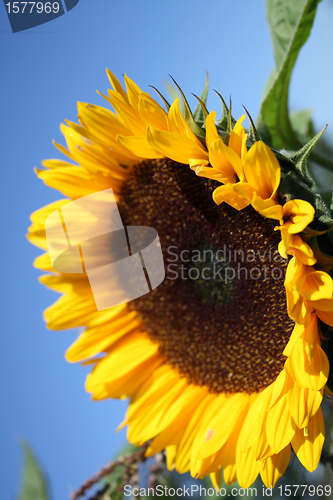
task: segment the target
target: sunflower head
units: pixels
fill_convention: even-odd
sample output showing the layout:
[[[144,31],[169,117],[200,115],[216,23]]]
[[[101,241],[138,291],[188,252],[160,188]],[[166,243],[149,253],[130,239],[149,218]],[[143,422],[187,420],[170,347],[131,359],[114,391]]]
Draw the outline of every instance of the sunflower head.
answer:
[[[80,125],[68,121],[62,128],[68,147],[57,146],[69,160],[46,160],[37,174],[47,184],[60,190],[69,198],[50,205],[35,214],[29,236],[34,243],[47,250],[44,225],[46,218],[56,211],[60,219],[68,212],[73,201],[112,189],[120,213],[122,227],[147,226],[157,230],[164,258],[166,277],[161,285],[133,301],[98,311],[92,294],[90,268],[86,267],[81,274],[56,272],[49,252],[38,258],[35,265],[51,273],[42,278],[42,282],[64,295],[44,313],[48,326],[54,329],[83,326],[85,330],[67,352],[68,361],[89,361],[94,365],[85,385],[94,399],[130,397],[130,402],[124,425],[128,425],[128,439],[137,445],[149,442],[147,456],[166,449],[168,467],[200,477],[210,474],[214,485],[220,485],[222,471],[227,484],[237,480],[243,488],[250,486],[259,474],[267,487],[274,486],[288,466],[292,448],[304,466],[312,472],[318,465],[325,433],[321,404],[325,387],[332,387],[329,377],[329,360],[332,356],[333,296],[332,211],[314,191],[307,167],[307,159],[320,134],[295,154],[273,150],[261,140],[250,116],[250,129],[243,127],[245,115],[236,121],[222,97],[222,118],[216,121],[216,113],[206,109],[206,87],[196,110],[192,112],[181,90],[184,114],[177,98],[171,105],[162,97],[165,109],[125,75],[126,91],[112,73],[108,72],[112,88],[104,97],[115,111],[83,103],[78,104]],[[114,249],[111,238],[105,237],[98,248],[104,257],[100,272],[111,291],[116,288],[108,269]],[[80,225],[93,225],[94,220],[89,213],[80,219]],[[103,221],[106,214],[102,209],[97,222]],[[79,258],[86,260],[84,245]]]

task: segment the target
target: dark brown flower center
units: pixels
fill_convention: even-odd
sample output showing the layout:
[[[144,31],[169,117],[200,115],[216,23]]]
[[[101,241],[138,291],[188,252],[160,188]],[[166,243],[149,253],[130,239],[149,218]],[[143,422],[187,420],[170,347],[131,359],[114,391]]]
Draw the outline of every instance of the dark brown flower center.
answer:
[[[238,212],[225,203],[217,207],[212,200],[212,192],[216,185],[209,180],[199,178],[186,166],[167,159],[146,161],[135,168],[133,173],[123,187],[119,208],[124,224],[151,226],[158,232],[163,252],[166,272],[166,278],[159,287],[146,295],[129,303],[129,307],[136,310],[141,317],[143,330],[147,332],[152,340],[158,342],[161,353],[169,363],[191,382],[207,386],[214,393],[258,392],[273,382],[283,367],[285,359],[282,353],[291,333],[293,323],[287,314],[284,281],[287,262],[279,256],[277,249],[280,235],[274,228],[277,222],[262,217],[250,207]]]

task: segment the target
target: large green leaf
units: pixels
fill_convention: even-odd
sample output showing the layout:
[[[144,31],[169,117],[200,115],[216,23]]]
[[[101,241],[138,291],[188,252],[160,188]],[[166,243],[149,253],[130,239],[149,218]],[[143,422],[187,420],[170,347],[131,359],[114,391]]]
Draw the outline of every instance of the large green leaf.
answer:
[[[23,474],[20,493],[19,500],[49,500],[49,498],[46,478],[44,476],[29,446],[25,443],[23,443],[22,446],[24,453],[24,463]]]
[[[320,0],[267,0],[267,13],[274,49],[276,68],[273,79],[266,92],[261,108],[259,124],[259,133],[266,137],[268,133],[272,147],[277,148],[298,149],[301,145],[291,126],[288,110],[288,92],[291,73],[300,50],[306,41],[310,33],[314,19],[317,6]]]

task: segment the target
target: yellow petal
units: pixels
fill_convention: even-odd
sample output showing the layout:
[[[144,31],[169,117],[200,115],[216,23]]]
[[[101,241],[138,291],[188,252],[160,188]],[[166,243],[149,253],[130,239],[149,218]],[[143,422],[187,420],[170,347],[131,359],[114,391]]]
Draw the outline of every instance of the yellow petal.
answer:
[[[216,396],[208,393],[204,400],[201,402],[193,413],[193,415],[184,433],[178,448],[177,450],[176,463],[176,468],[179,473],[187,472],[190,468],[190,460],[193,442],[196,436],[202,422],[202,418],[205,413],[208,406],[210,402],[214,400]]]
[[[78,362],[92,357],[103,351],[118,340],[139,327],[139,321],[132,318],[136,315],[128,314],[114,319],[111,324],[107,322],[104,326],[98,325],[97,327],[88,329],[80,335],[78,339],[74,342],[66,352],[66,359],[70,362]]]
[[[238,480],[240,487],[245,489],[252,485],[259,473],[259,464],[256,460],[255,452],[255,448],[253,446],[243,453],[240,451],[240,447],[238,445],[236,452],[236,461]]]
[[[246,407],[249,401],[249,396],[242,394],[235,394],[227,398],[222,398],[221,404],[217,403],[219,398],[212,404],[210,409],[214,414],[205,425],[203,425],[193,445],[193,456],[197,460],[201,460],[208,456],[212,455],[223,447],[232,432],[240,414],[243,414]],[[198,453],[195,452],[197,445],[198,447]]]
[[[210,474],[210,477],[214,488],[219,488],[221,483],[221,469],[219,470],[214,472]]]
[[[156,346],[151,343],[149,339],[141,334],[132,334],[118,342],[114,347],[113,351],[98,362],[92,373],[88,375],[86,382],[86,390],[92,393],[94,399],[102,399],[111,397],[122,398],[135,394],[157,370],[162,361],[157,352]]]
[[[118,135],[117,140],[120,144],[139,157],[148,159],[163,158],[164,155],[160,153],[154,149],[148,144],[146,136],[122,136]]]
[[[287,393],[287,398],[289,409],[294,420],[298,428],[303,428],[308,426],[310,419],[316,414],[320,407],[323,397],[322,391],[314,391],[308,388],[304,388],[295,383],[292,389]]]
[[[204,148],[203,147],[200,141],[197,137],[192,131],[182,114],[179,105],[179,98],[172,103],[168,113],[169,128],[170,132],[175,132],[173,133],[179,134],[185,137],[194,143],[200,148]]]
[[[291,448],[289,444],[287,447],[280,451],[280,453],[274,455],[260,462],[260,474],[263,482],[267,488],[274,488],[277,482],[282,476],[289,465],[291,453]]]
[[[247,410],[247,406],[244,406],[242,411],[238,412],[238,416],[233,428],[232,432],[225,443],[217,452],[202,460],[198,461],[198,465],[197,474],[201,478],[215,470],[219,470],[223,467],[225,468],[231,466],[229,465],[235,466],[236,460],[236,450],[237,444],[244,419],[244,415],[246,414]]]
[[[316,309],[317,316],[326,324],[332,326],[333,326],[333,312],[327,311],[318,310]]]
[[[65,205],[72,200],[64,199],[52,203],[34,212],[30,217],[32,224],[28,231],[29,231],[27,237],[33,244],[45,250],[49,249],[48,248],[46,237],[45,226],[45,222],[47,218],[51,213]]]
[[[78,113],[78,117],[83,126],[91,131],[95,135],[99,137],[102,141],[106,143],[117,136],[117,134],[127,135],[131,132],[126,126],[123,120],[110,110],[102,107],[87,103],[78,102],[77,105]]]
[[[174,160],[174,161],[188,165],[190,159],[197,159],[208,160],[208,155],[206,151],[196,143],[184,136],[173,132],[167,132],[156,130],[148,126],[147,133],[147,138],[149,145],[163,155]]]
[[[243,453],[252,446],[257,440],[259,436],[262,431],[262,423],[264,419],[271,397],[272,391],[272,385],[270,385],[255,397],[252,401],[249,409],[245,418],[239,438],[240,442],[240,448]]]
[[[207,391],[195,386],[187,386],[183,392],[166,411],[160,423],[160,428],[163,428],[162,432],[153,440],[148,449],[146,455],[150,456],[164,449],[169,444],[179,444],[183,435],[184,431],[188,424],[191,416],[194,410],[207,394]]]
[[[109,97],[108,99],[120,118],[121,116],[125,125],[130,132],[134,135],[145,135],[146,125],[139,114],[137,108],[133,107],[118,93],[114,91],[108,90]]]
[[[281,232],[281,238],[282,238],[278,246],[278,249],[280,254],[283,258],[287,258],[287,252],[291,244],[293,235],[289,234],[285,226],[278,226],[273,229],[282,231]],[[292,251],[291,254],[292,255],[296,256],[295,255]]]
[[[72,199],[76,199],[89,194],[111,188],[118,192],[122,184],[122,180],[111,177],[112,176],[93,175],[83,168],[74,166],[74,167],[59,168],[52,170],[36,170],[37,176],[44,181],[45,184],[61,191],[64,195],[69,197]],[[125,181],[125,174],[123,178]]]
[[[173,404],[167,411],[164,419],[169,420],[169,424],[165,426],[163,431],[158,436],[154,438],[146,452],[146,456],[152,456],[166,448],[169,445],[178,445],[181,440],[192,415],[198,405],[207,395],[208,392],[199,387],[189,386]]]
[[[209,167],[201,163],[201,165],[196,165],[197,161],[191,160],[189,162],[190,167],[198,176],[207,178],[215,180],[221,183],[223,183],[225,179],[221,173],[217,170],[209,166]]]
[[[234,126],[231,134],[230,137],[228,146],[234,151],[235,151],[241,159],[243,155],[244,157],[244,151],[242,154],[243,142],[243,138],[245,134],[244,127],[243,128],[242,124],[245,118],[245,114],[239,118],[239,119]],[[245,146],[246,144],[246,139],[245,141]]]
[[[264,217],[276,220],[278,220],[281,218],[282,208],[280,204],[276,201],[270,198],[264,199],[262,197],[258,196],[257,192],[255,192],[252,199],[251,203],[254,209],[260,213]]]
[[[324,299],[328,299],[333,301],[333,281],[329,274],[323,271],[314,270],[308,273],[299,291],[300,295],[305,299],[313,301]]]
[[[223,201],[229,204],[229,205],[237,210],[241,210],[249,205],[249,201],[241,195],[237,193],[235,187],[242,183],[236,184],[228,184],[220,186],[215,189],[213,193],[213,198],[216,204],[220,205]]]
[[[261,141],[257,141],[250,149],[247,154],[244,169],[245,175],[248,182],[255,190],[258,196],[260,196],[263,200],[269,198],[275,199],[277,195],[277,190],[279,186],[281,173],[279,164],[273,152]]]
[[[113,172],[123,173],[124,169],[119,163],[112,151],[92,142],[87,142],[87,139],[71,128],[61,124],[61,131],[65,137],[68,149],[70,150],[73,160],[76,162],[88,171],[93,173],[100,172],[106,174],[110,174],[111,170]],[[129,153],[130,163],[133,164],[132,161],[133,158],[131,153]]]
[[[268,411],[287,393],[288,387],[288,375],[285,369],[283,369],[279,374],[273,384],[271,384],[272,389],[271,392],[272,395],[267,410]]]
[[[71,167],[76,166],[73,164],[62,160],[56,159],[47,159],[49,160],[45,160],[41,161],[41,163],[45,168],[50,169],[55,169],[67,167]]]
[[[217,129],[215,125],[216,112],[212,111],[208,115],[205,120],[206,142],[207,148],[209,152],[212,143],[219,139],[219,135]]]
[[[168,115],[150,95],[144,92],[141,92],[139,100],[139,111],[140,115],[143,120],[147,125],[150,124],[154,128],[161,130],[168,130]]]
[[[321,347],[317,343],[313,358],[311,362],[309,362],[307,354],[307,344],[303,338],[299,338],[296,342],[294,347],[287,361],[291,373],[294,379],[299,386],[317,391],[321,390],[326,384],[330,368],[328,359]]]
[[[292,223],[287,230],[292,234],[296,234],[302,232],[313,220],[315,212],[314,208],[311,204],[306,201],[298,199],[294,199],[287,202],[283,207],[283,217],[288,219]]]
[[[296,290],[292,290],[289,286],[286,286],[287,309],[290,317],[299,324],[303,324],[306,323],[307,317],[308,315],[305,303],[303,299],[300,295]],[[288,268],[287,271],[288,273]]]
[[[300,262],[294,257],[289,261],[286,274],[285,281],[285,285],[291,289],[299,292],[308,273],[306,266]]]
[[[318,466],[321,455],[325,437],[325,427],[321,408],[319,409],[316,415],[311,419],[307,428],[305,429],[297,429],[294,437],[292,443],[293,448],[299,460],[308,471],[313,472]]]
[[[152,399],[146,400],[144,404],[140,405],[140,411],[132,412],[130,406],[127,416],[127,420],[129,424],[128,433],[128,438],[131,443],[141,444],[154,437],[163,430],[163,418],[165,411],[180,395],[184,390],[187,384],[185,379],[178,380],[176,384],[172,378],[168,379],[158,390],[156,390]]]
[[[76,327],[86,325],[98,314],[88,279],[82,273],[83,278],[78,279],[74,279],[69,282],[68,274],[65,279],[60,275],[56,276],[50,275],[41,277],[40,281],[47,286],[55,290],[66,294],[60,298],[50,307],[44,311],[44,318],[48,327],[53,330],[58,330]]]
[[[293,330],[288,342],[283,352],[283,356],[289,357],[292,350],[296,342],[300,337],[303,333],[305,329],[305,325],[298,324],[296,323]]]
[[[264,429],[260,434],[258,439],[255,445],[256,454],[256,458],[259,462],[259,460],[263,460],[273,455],[274,453],[268,442],[265,430],[267,418],[267,415],[263,423],[263,429]]]
[[[169,470],[173,470],[175,466],[175,459],[177,448],[177,446],[175,445],[171,445],[166,448],[166,459],[167,469]]]
[[[128,100],[130,104],[134,109],[138,109],[139,98],[142,93],[141,89],[139,88],[137,84],[126,75],[124,77],[127,92]]]
[[[287,402],[287,397],[285,394],[277,404],[272,407],[268,413],[266,425],[266,433],[269,445],[276,454],[278,453],[288,445],[295,434],[296,426],[291,416]]]
[[[120,94],[126,102],[128,102],[128,98],[127,95],[122,86],[118,80],[115,76],[111,71],[107,69],[107,75],[114,90]]]
[[[294,256],[298,260],[305,265],[309,266],[313,266],[316,262],[312,248],[304,241],[302,239],[299,235],[289,235],[291,236],[290,240],[290,244],[288,248],[288,254]]]
[[[223,474],[224,480],[227,485],[233,484],[237,479],[237,468],[236,464],[231,464],[229,465],[224,467]]]
[[[211,165],[217,170],[221,173],[223,179],[223,183],[235,183],[237,171],[241,172],[241,167],[240,160],[236,153],[231,149],[224,144],[220,138],[210,145],[209,154],[209,160]]]

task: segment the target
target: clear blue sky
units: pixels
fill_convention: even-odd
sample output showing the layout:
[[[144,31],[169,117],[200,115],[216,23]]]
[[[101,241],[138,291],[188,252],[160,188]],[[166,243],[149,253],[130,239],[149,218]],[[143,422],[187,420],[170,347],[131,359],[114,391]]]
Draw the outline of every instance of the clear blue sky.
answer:
[[[1,320],[2,331],[1,392],[2,407],[0,448],[4,456],[1,461],[1,499],[16,499],[21,460],[18,439],[24,437],[31,443],[49,476],[53,500],[60,500],[108,461],[125,442],[125,432],[116,435],[115,430],[126,410],[126,402],[113,401],[93,402],[83,388],[87,368],[65,363],[64,352],[76,336],[72,331],[57,332],[46,330],[42,318],[42,311],[58,297],[37,283],[38,271],[32,268],[32,261],[40,252],[26,241],[24,235],[29,224],[29,214],[38,208],[61,197],[56,191],[46,187],[34,177],[33,169],[42,159],[59,157],[50,140],[64,143],[58,126],[65,118],[76,121],[76,101],[106,104],[95,90],[105,93],[109,85],[104,68],[109,67],[120,79],[125,72],[146,92],[149,84],[164,90],[163,83],[171,73],[188,95],[200,93],[208,70],[212,89],[216,88],[227,99],[232,95],[235,116],[242,114],[242,103],[256,118],[264,85],[273,65],[272,50],[266,21],[264,0],[205,0],[171,0],[167,3],[154,0],[139,1],[80,0],[79,4],[67,14],[47,24],[16,34],[11,33],[4,5],[0,5],[0,37],[2,45],[1,84],[1,193],[3,229],[2,265]],[[301,54],[293,75],[290,103],[293,110],[313,107],[317,129],[327,123],[333,126],[332,93],[333,2],[324,0],[319,7],[312,35]],[[211,92],[207,106],[220,112],[219,99]]]

